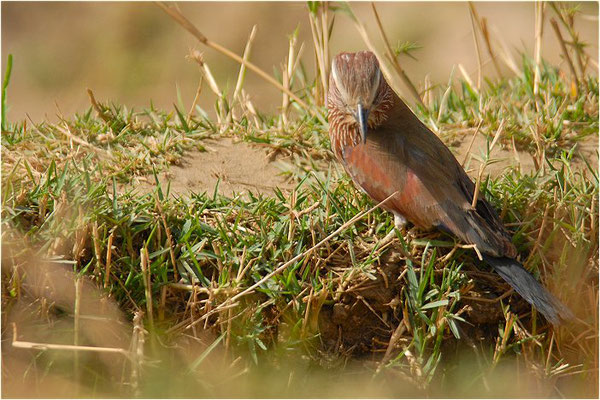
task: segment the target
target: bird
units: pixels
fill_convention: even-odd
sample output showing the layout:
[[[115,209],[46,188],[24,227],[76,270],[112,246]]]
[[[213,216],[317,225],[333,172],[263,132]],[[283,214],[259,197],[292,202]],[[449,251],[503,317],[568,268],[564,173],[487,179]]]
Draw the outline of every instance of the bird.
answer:
[[[450,150],[410,109],[396,94],[383,76],[377,57],[371,51],[360,51],[355,53],[343,52],[334,57],[331,64],[327,102],[330,141],[332,151],[356,186],[362,190],[385,210],[393,213],[395,228],[402,229],[409,222],[420,228],[440,230],[454,235],[464,242],[474,246],[484,262],[488,264],[521,296],[543,314],[548,321],[556,326],[574,318],[572,312],[537,281],[517,259],[517,250],[496,212],[480,192],[473,207],[476,186]]]

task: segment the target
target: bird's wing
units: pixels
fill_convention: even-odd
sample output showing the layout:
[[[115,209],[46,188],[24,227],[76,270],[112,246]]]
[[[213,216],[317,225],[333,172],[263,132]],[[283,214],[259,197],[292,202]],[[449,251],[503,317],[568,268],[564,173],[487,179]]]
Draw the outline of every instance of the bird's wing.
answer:
[[[466,242],[477,245],[481,252],[495,256],[514,256],[515,250],[507,234],[491,206],[480,196],[475,208],[471,207],[475,187],[449,149],[425,126],[415,125],[398,132],[388,132],[384,128],[369,133],[367,142],[346,150],[344,157],[345,168],[357,185],[364,189],[375,201],[382,201],[398,190],[398,194],[383,207],[401,214],[416,225],[427,228],[433,226],[453,233]]]

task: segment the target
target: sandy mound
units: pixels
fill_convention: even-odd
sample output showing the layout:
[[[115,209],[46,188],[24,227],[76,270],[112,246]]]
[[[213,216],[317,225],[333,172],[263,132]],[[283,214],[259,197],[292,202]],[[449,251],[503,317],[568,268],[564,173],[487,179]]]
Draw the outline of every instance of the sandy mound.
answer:
[[[493,177],[497,177],[504,173],[507,168],[514,167],[519,169],[524,174],[534,173],[536,169],[534,160],[531,154],[525,151],[519,150],[516,153],[511,146],[502,146],[499,142],[492,150],[490,157],[493,161],[488,164],[483,175],[489,175]],[[465,168],[467,172],[472,179],[476,179],[486,151],[487,145],[487,138],[480,134],[473,140],[470,135],[465,135],[457,138],[450,143],[450,147],[457,159]],[[585,160],[592,166],[597,168],[598,164],[598,136],[594,135],[590,135],[577,143],[573,158],[570,165],[573,171],[580,170],[589,175]],[[560,166],[555,161],[556,166]]]
[[[293,189],[294,184],[286,179],[277,163],[267,156],[267,152],[258,146],[229,138],[203,140],[206,152],[195,151],[185,154],[181,165],[174,165],[159,174],[160,185],[165,189],[170,181],[170,193],[176,196],[187,195],[191,192],[212,194],[219,182],[219,193],[226,196],[231,196],[235,193],[253,192],[271,195],[276,187],[284,191]],[[465,168],[472,179],[476,179],[486,146],[487,140],[484,135],[478,135],[471,145],[472,136],[466,135],[453,140],[450,146],[460,163],[464,163]],[[533,158],[529,153],[521,151],[516,152],[512,149],[496,144],[490,157],[495,161],[486,166],[485,175],[497,176],[501,174],[509,167],[519,167],[524,174],[535,171]],[[586,170],[584,158],[594,166],[598,166],[598,136],[591,136],[578,143],[572,165],[574,170]],[[144,193],[155,190],[156,184],[152,174],[142,177],[136,177],[132,184],[137,191]]]
[[[235,193],[247,192],[271,194],[276,187],[285,190],[291,190],[294,185],[287,182],[281,171],[276,164],[268,159],[266,151],[248,143],[239,141],[235,141],[230,138],[223,138],[218,140],[208,139],[203,141],[206,151],[195,151],[186,154],[181,165],[175,165],[158,175],[162,187],[166,188],[170,181],[170,193],[177,196],[186,195],[191,192],[198,193],[206,192],[212,195],[218,182],[218,190],[221,195],[231,196]],[[138,191],[145,192],[152,191],[156,186],[153,176],[138,178],[135,184]]]

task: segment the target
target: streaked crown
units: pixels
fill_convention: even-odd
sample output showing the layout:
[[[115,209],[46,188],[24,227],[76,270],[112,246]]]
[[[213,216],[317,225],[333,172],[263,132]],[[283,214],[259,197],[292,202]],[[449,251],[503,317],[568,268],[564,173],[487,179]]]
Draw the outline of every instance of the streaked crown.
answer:
[[[347,106],[353,109],[360,102],[365,105],[371,105],[375,99],[382,79],[382,76],[377,58],[372,52],[366,51],[361,51],[356,53],[340,53],[332,60],[330,83],[330,95],[335,95],[339,93],[340,100]],[[337,91],[337,93],[331,93]]]

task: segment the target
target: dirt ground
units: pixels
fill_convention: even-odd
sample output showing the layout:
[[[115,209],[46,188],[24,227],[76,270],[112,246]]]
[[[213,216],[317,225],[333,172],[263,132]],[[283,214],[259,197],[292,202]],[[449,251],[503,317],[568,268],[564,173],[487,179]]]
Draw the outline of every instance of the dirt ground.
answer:
[[[527,174],[535,170],[535,163],[531,154],[525,151],[517,150],[516,153],[512,146],[507,146],[497,143],[492,150],[491,155],[492,162],[487,165],[484,173],[494,177],[500,175],[509,167],[518,167],[522,173]],[[471,146],[472,135],[463,135],[454,142],[450,143],[450,147],[456,157],[463,165],[472,178],[476,176],[482,162],[482,158],[486,150],[487,141],[486,137],[482,135],[478,135]],[[586,170],[585,158],[592,166],[598,167],[598,136],[591,135],[578,142],[571,166],[578,170]]]
[[[173,166],[168,170],[158,174],[161,187],[165,188],[170,181],[171,194],[179,196],[205,192],[212,194],[217,184],[219,193],[226,196],[232,196],[237,193],[249,192],[266,194],[272,192],[277,187],[283,190],[291,190],[294,185],[286,180],[276,162],[269,160],[264,149],[245,142],[229,138],[217,139],[207,139],[202,143],[207,151],[195,151],[186,155],[182,164]],[[156,185],[153,175],[138,178],[134,184],[142,192],[152,191]]]
[[[248,192],[270,194],[277,187],[284,191],[291,190],[295,185],[284,176],[283,166],[279,165],[280,158],[272,159],[267,156],[267,151],[262,147],[231,138],[209,139],[202,142],[207,151],[194,151],[185,155],[182,164],[172,166],[166,171],[159,173],[159,182],[164,189],[170,181],[170,193],[175,196],[184,196],[193,193],[213,193],[218,182],[218,193],[228,196]],[[473,179],[477,176],[486,147],[487,139],[482,135],[478,135],[470,147],[472,135],[466,134],[455,139],[450,145],[453,152]],[[529,153],[522,151],[515,152],[512,148],[498,144],[492,149],[491,158],[496,161],[486,167],[485,174],[497,176],[510,166],[520,166],[522,173],[529,173],[535,169],[534,160]],[[590,136],[578,144],[578,149],[572,165],[576,168],[585,170],[584,157],[594,166],[598,166],[598,136]],[[156,185],[153,175],[135,178],[133,184],[136,189],[142,192],[152,191]]]

